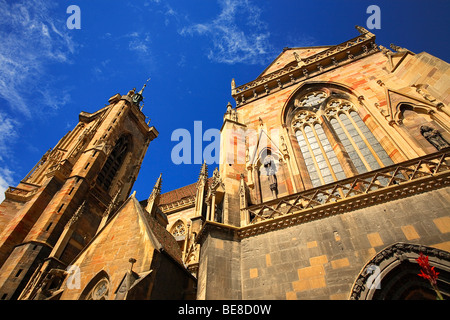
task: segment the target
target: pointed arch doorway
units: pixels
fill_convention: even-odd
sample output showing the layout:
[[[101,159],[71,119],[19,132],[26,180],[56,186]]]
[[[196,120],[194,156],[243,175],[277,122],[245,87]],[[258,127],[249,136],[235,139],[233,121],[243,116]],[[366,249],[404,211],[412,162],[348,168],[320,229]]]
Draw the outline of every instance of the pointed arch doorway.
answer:
[[[446,251],[430,247],[415,244],[403,243],[396,243],[386,248],[381,251],[363,267],[352,287],[350,295],[350,300],[436,300],[436,295],[428,280],[419,277],[420,267],[416,260],[421,253],[429,257],[430,265],[435,267],[435,271],[439,272],[437,285],[444,299],[450,299],[450,253]]]

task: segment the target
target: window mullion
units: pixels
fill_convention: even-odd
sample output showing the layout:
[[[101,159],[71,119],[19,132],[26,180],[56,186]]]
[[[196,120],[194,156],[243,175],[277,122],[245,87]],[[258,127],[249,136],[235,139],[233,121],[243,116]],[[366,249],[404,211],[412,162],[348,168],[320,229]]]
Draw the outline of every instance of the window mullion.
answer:
[[[314,135],[324,158],[326,162],[332,176],[334,181],[337,181],[337,177],[336,176],[326,153],[323,147],[322,143],[318,137],[316,130],[314,127],[312,127]]]
[[[303,125],[301,128],[301,131],[305,140],[307,146],[312,159],[318,176],[320,180],[322,185],[326,183],[325,182],[322,176],[322,174],[318,165],[317,162],[316,158],[312,149],[310,145],[310,142],[306,135]],[[311,130],[313,130],[313,129],[310,125]]]
[[[380,167],[384,167],[384,165],[379,157],[370,144],[367,140],[364,134],[363,134],[350,114],[346,112],[346,114],[349,119],[367,147],[374,157],[380,166]]]
[[[370,171],[372,170],[370,166],[361,152],[357,146],[355,142],[349,133],[347,129],[339,117],[339,113],[335,116],[335,120],[336,119],[343,130],[348,139],[352,145],[355,151],[358,155],[363,163],[367,170]],[[348,117],[348,116],[345,112],[344,114]]]

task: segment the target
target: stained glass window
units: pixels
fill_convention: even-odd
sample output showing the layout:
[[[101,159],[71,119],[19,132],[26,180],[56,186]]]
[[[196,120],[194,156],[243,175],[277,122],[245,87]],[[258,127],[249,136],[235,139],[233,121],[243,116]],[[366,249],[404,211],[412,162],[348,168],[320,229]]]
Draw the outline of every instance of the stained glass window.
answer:
[[[321,113],[331,125],[327,126],[335,137],[341,142],[344,149],[356,169],[355,174],[359,174],[393,164],[389,156],[374,135],[362,120],[351,103],[344,99],[336,99],[330,101]],[[292,125],[313,187],[344,179],[351,173],[345,172],[337,156],[326,134],[317,114],[317,109],[312,108],[302,109],[294,116]],[[300,102],[303,107],[319,106],[326,99],[327,95],[316,93],[306,95]]]

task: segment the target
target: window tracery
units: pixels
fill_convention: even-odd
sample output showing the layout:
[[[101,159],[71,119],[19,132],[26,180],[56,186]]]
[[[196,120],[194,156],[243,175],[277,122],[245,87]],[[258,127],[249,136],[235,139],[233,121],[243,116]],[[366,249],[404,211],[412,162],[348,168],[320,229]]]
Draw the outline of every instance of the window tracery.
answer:
[[[109,292],[109,283],[108,279],[104,278],[98,282],[90,292],[87,297],[86,300],[106,300],[108,296]]]
[[[322,103],[327,97],[326,93],[322,91],[314,91],[316,92],[309,93],[307,94],[299,100],[298,101],[298,106],[302,107],[313,108],[311,107],[316,107]]]
[[[313,187],[314,187],[340,180],[356,174],[359,174],[393,164],[391,159],[373,134],[358,114],[356,109],[351,102],[334,94],[320,91],[315,91],[295,100],[295,104],[297,112],[293,117],[291,123],[300,148],[301,154],[305,163]],[[337,149],[348,154],[347,160],[337,156]],[[336,147],[337,142],[341,142],[340,148]],[[352,163],[354,167],[348,167],[348,163]],[[347,162],[347,169],[342,168]]]
[[[336,134],[346,150],[358,173],[359,174],[393,164],[392,161],[370,130],[361,119],[353,105],[348,101],[339,99],[330,101],[325,111],[327,118]]]
[[[303,116],[303,112],[296,118],[299,119],[295,124],[297,140],[304,158],[305,162],[313,187],[315,187],[332,182],[336,180],[345,178],[345,174],[329,141],[323,129],[315,115]]]
[[[180,236],[184,236],[186,234],[186,230],[185,226],[183,222],[179,220],[175,224],[172,228],[172,235],[176,237]]]

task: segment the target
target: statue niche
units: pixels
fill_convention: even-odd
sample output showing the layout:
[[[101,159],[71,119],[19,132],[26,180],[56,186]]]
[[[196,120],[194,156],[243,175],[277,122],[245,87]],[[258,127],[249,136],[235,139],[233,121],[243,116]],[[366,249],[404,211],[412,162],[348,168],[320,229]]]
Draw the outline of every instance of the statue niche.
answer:
[[[261,153],[259,158],[256,173],[257,171],[257,176],[256,180],[259,186],[259,192],[261,197],[261,201],[266,201],[278,198],[282,194],[286,193],[285,178],[285,171],[283,160],[277,153],[272,153],[271,149],[266,149]]]
[[[265,172],[269,182],[269,187],[272,193],[272,195],[275,199],[277,197],[278,193],[277,174],[276,176],[277,168],[274,157],[273,156],[269,154],[264,158],[263,165]]]

